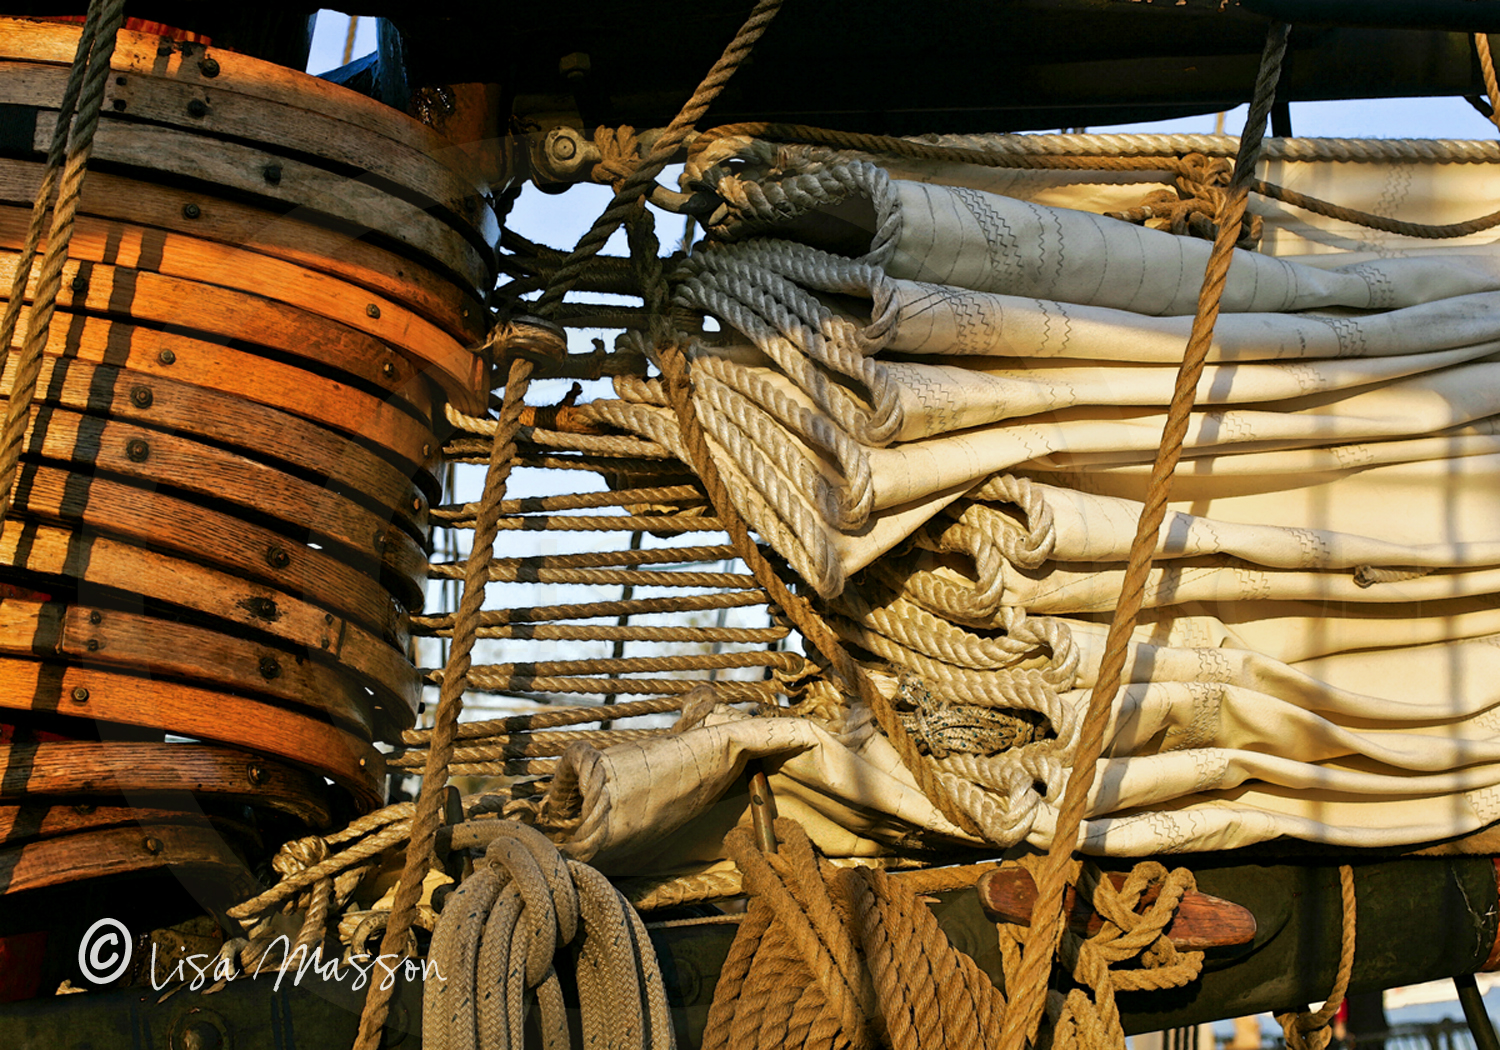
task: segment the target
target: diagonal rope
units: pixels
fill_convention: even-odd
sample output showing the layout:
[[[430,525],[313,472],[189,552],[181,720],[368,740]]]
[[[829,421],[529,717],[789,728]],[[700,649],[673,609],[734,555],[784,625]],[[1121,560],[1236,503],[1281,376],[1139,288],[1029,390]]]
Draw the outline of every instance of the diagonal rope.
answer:
[[[525,355],[512,358],[493,440],[449,656],[442,683],[431,740],[412,823],[411,839],[380,952],[384,955],[400,951],[413,920],[431,858],[468,675],[508,478],[516,457],[516,442],[525,397],[534,366]],[[544,318],[553,313],[588,263],[644,195],[694,125],[748,55],[782,5],[782,0],[760,0],[743,26],[640,166],[622,182],[611,203],[556,272],[533,309]],[[377,1050],[395,983],[372,982],[361,1018],[355,1050]],[[517,334],[514,327],[498,328],[488,348],[504,351]],[[566,353],[565,342],[556,349]]]
[[[31,406],[49,333],[100,111],[118,29],[123,22],[124,0],[92,0],[59,111],[46,166],[0,328],[0,349],[8,358],[41,236],[44,219],[55,186],[58,194],[26,333],[0,437],[0,533],[10,509]],[[71,119],[76,104],[77,119]]]
[[[1108,631],[1105,651],[1083,723],[1052,843],[1037,878],[1038,893],[1034,923],[1027,938],[1014,995],[998,1042],[1002,1050],[1018,1050],[1035,1037],[1046,997],[1048,978],[1063,926],[1062,903],[1068,864],[1074,850],[1102,746],[1104,729],[1121,680],[1128,644],[1143,601],[1144,589],[1165,511],[1173,472],[1177,465],[1247,204],[1249,189],[1286,49],[1290,26],[1274,22],[1268,34],[1239,152],[1219,220],[1219,230],[1208,262],[1190,335],[1179,372],[1126,571],[1121,597]]]
[[[1487,34],[1475,33],[1474,38],[1476,50],[1480,63],[1481,71],[1491,109],[1490,119],[1500,128],[1500,84],[1497,80],[1496,71]]]

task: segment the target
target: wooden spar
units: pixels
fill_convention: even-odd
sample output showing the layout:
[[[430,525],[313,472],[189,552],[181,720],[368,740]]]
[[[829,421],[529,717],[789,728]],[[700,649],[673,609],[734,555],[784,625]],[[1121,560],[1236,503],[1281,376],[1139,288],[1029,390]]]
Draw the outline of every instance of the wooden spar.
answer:
[[[215,141],[209,149],[201,137],[169,127],[104,121],[95,135],[92,163],[165,175],[258,198],[283,210],[306,210],[310,216],[324,216],[349,229],[354,236],[375,235],[414,254],[419,261],[456,280],[477,297],[495,273],[481,249],[423,209],[385,191],[381,186],[252,146]],[[56,110],[37,109],[34,151],[43,153],[53,134]]]
[[[13,658],[0,661],[0,711],[42,712],[118,725],[157,729],[196,739],[250,749],[320,773],[347,787],[362,806],[377,807],[383,799],[384,760],[368,742],[315,716],[228,693],[86,667],[67,667]]]

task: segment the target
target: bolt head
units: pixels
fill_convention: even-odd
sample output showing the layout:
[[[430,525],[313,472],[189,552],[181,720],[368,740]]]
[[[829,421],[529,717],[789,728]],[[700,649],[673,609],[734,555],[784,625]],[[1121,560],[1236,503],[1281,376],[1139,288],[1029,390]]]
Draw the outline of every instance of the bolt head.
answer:
[[[247,771],[247,775],[250,782],[257,786],[262,786],[268,782],[270,778],[269,773],[263,767],[256,765],[251,765]]]
[[[397,374],[396,368],[392,362],[387,362],[382,365],[381,371],[383,376],[388,379],[394,379]]]
[[[90,696],[90,692],[86,687],[78,686],[73,689],[71,694],[74,702],[79,703],[84,703],[88,701]]]
[[[160,854],[163,848],[163,844],[160,839],[153,836],[148,836],[143,841],[143,845],[147,852],[155,855]]]
[[[277,678],[281,673],[281,667],[278,660],[270,655],[260,657],[258,665],[259,673],[268,681]]]
[[[92,610],[89,615],[89,623],[96,625],[102,622],[103,617],[101,612],[97,610]]]
[[[577,144],[571,135],[558,133],[552,136],[550,144],[553,157],[558,160],[567,161],[572,160],[577,154]]]
[[[176,359],[175,351],[169,349],[161,349],[158,354],[158,360],[165,365],[170,365],[174,363]]]
[[[199,71],[203,77],[211,79],[218,76],[220,72],[220,65],[215,59],[206,56],[199,61]]]
[[[209,110],[207,103],[200,99],[193,99],[188,102],[187,111],[190,116],[197,118],[201,118],[206,116]]]
[[[154,400],[152,391],[149,387],[143,386],[135,386],[131,392],[131,401],[136,407],[144,409],[150,407]]]
[[[271,546],[266,553],[266,560],[271,567],[278,569],[284,569],[290,564],[291,556],[282,546]]]
[[[381,315],[379,305],[372,303],[366,305],[365,311],[368,317],[378,319]]]
[[[96,639],[89,639],[86,644],[86,649],[91,652],[95,652],[99,649],[100,645],[99,641]]]
[[[88,279],[81,275],[76,275],[71,282],[71,287],[73,292],[79,295],[86,295],[88,291],[89,285]]]
[[[146,461],[150,454],[150,448],[148,442],[143,439],[138,438],[130,440],[127,444],[126,453],[130,460],[137,463]]]
[[[280,164],[268,164],[263,169],[263,177],[266,183],[273,185],[280,184],[284,172]]]
[[[201,213],[201,209],[199,205],[195,203],[189,203],[184,206],[182,210],[184,217],[191,219],[196,219],[200,217]]]

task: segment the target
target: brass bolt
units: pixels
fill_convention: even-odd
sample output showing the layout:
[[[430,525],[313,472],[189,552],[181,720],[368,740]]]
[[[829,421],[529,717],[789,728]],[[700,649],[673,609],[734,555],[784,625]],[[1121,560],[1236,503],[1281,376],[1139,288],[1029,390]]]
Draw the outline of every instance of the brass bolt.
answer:
[[[73,701],[80,704],[88,701],[90,697],[90,691],[85,687],[79,686],[72,689],[72,697]]]
[[[176,359],[175,351],[169,349],[161,349],[158,354],[158,360],[165,365],[170,365],[174,363]]]
[[[258,664],[259,671],[263,678],[269,681],[278,677],[281,673],[281,667],[278,661],[274,657],[267,655],[261,657]]]
[[[378,319],[381,315],[379,305],[372,303],[366,305],[365,311],[368,317],[374,319]]]
[[[278,545],[273,545],[266,551],[266,560],[271,567],[278,569],[284,569],[290,564],[291,556],[284,548]]]
[[[95,652],[99,649],[100,645],[99,641],[96,639],[89,639],[86,644],[86,649],[91,652]]]
[[[206,56],[199,61],[199,69],[202,76],[211,79],[217,77],[220,72],[220,65],[215,59]]]
[[[381,371],[383,376],[388,379],[394,379],[398,373],[393,363],[389,362],[385,362],[382,366]]]
[[[89,622],[96,625],[102,622],[102,613],[97,610],[92,610],[89,615]]]
[[[137,463],[146,461],[150,454],[150,448],[148,443],[145,439],[136,438],[129,441],[126,449],[127,457],[132,461]]]
[[[143,845],[147,852],[153,855],[160,854],[163,848],[163,844],[160,839],[153,836],[148,836],[143,841]]]
[[[131,401],[137,407],[142,409],[149,408],[153,402],[153,394],[150,388],[145,386],[135,386],[131,392]]]

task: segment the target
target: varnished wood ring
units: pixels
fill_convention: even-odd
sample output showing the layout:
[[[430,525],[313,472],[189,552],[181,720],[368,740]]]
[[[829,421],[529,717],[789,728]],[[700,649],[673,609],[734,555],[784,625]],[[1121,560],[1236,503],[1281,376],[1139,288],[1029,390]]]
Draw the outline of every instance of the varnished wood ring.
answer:
[[[167,681],[142,678],[94,668],[45,663],[12,657],[0,657],[0,711],[44,712],[103,723],[150,728],[265,754],[324,775],[349,790],[363,810],[377,808],[383,797],[384,761],[371,745],[327,721],[269,703]]]

